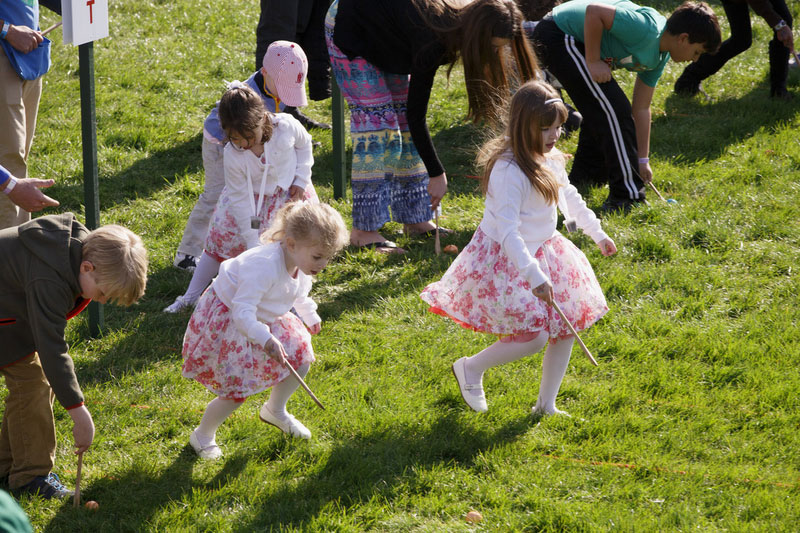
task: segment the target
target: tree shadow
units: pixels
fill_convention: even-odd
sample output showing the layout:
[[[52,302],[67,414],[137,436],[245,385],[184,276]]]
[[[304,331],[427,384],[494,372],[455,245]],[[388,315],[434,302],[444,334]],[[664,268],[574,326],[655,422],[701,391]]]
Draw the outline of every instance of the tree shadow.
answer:
[[[170,184],[179,180],[181,176],[202,171],[202,135],[199,133],[190,139],[164,150],[155,152],[139,160],[120,172],[110,175],[102,175],[102,168],[99,179],[99,195],[101,211],[105,210],[139,197],[146,197]],[[59,181],[47,191],[49,195],[59,200],[61,212],[67,211],[82,212],[84,204],[84,177],[81,171],[71,176],[67,182]]]
[[[126,471],[112,476],[102,476],[82,489],[82,501],[95,500],[102,502],[102,507],[95,513],[90,513],[83,509],[73,509],[71,499],[65,503],[63,512],[58,513],[42,531],[46,532],[89,531],[145,531],[152,525],[153,518],[163,508],[199,490],[213,494],[238,477],[247,465],[249,458],[242,456],[235,456],[227,460],[219,472],[209,482],[199,482],[192,479],[193,468],[198,459],[194,451],[187,445],[169,466],[163,470],[159,470],[157,465],[140,462],[133,465]]]
[[[532,426],[530,417],[515,420],[494,431],[463,426],[460,416],[452,412],[440,418],[427,429],[421,432],[418,425],[411,427],[395,426],[351,438],[334,449],[320,469],[307,475],[297,484],[290,486],[285,484],[264,498],[258,505],[265,510],[248,523],[241,524],[234,530],[243,532],[290,528],[304,528],[331,502],[343,509],[349,509],[369,501],[374,498],[393,500],[398,484],[408,484],[414,486],[413,492],[424,492],[431,489],[430,482],[422,476],[426,470],[437,467],[476,467],[475,458],[487,450],[515,440]]]
[[[652,123],[651,136],[652,153],[662,158],[689,164],[719,157],[730,146],[749,138],[762,128],[769,128],[795,119],[800,109],[800,100],[778,101],[770,99],[768,85],[761,83],[746,94],[736,98],[715,98],[706,102],[701,94],[693,99],[671,94],[665,99],[665,114],[654,118]]]

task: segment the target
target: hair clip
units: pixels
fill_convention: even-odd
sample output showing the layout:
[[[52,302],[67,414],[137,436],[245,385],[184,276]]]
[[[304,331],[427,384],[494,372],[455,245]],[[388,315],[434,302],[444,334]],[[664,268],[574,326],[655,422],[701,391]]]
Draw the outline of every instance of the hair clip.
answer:
[[[544,104],[546,105],[557,102],[562,102],[563,104],[563,100],[560,98],[551,98],[546,100],[545,100]]]
[[[234,80],[230,82],[227,82],[227,90],[238,89],[245,88],[246,84],[238,80]]]

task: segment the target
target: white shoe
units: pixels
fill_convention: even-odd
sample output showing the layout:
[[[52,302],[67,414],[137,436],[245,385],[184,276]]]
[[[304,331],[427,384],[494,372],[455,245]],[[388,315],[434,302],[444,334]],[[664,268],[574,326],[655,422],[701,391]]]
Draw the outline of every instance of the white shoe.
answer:
[[[163,312],[172,314],[180,312],[195,305],[196,300],[188,298],[184,296],[179,296],[172,304],[163,309]]]
[[[220,458],[222,455],[222,451],[213,439],[212,439],[210,443],[202,444],[194,429],[190,436],[189,442],[200,458],[207,460],[212,460]]]
[[[482,383],[474,384],[469,384],[466,382],[465,371],[466,357],[462,357],[452,364],[452,369],[453,373],[458,383],[462,397],[469,407],[478,412],[486,412],[488,408],[483,389]],[[480,394],[474,394],[470,391],[478,391]]]
[[[560,410],[554,407],[550,408],[546,408],[541,406],[537,403],[532,409],[532,414],[535,416],[547,416],[556,415],[565,416],[571,419],[571,416],[568,412]]]
[[[286,413],[284,417],[279,418],[269,410],[265,402],[260,409],[259,417],[262,421],[276,427],[287,434],[304,439],[310,439],[311,435],[311,431],[290,414]]]
[[[176,255],[173,264],[175,267],[189,272],[195,272],[197,260],[195,256],[180,253],[176,253]]]

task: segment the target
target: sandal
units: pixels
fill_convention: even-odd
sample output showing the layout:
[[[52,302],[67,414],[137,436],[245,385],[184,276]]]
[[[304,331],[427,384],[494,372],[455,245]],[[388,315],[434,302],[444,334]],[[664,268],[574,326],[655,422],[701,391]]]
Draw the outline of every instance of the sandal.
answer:
[[[435,237],[436,233],[436,228],[429,230],[421,232],[407,232],[410,237],[426,238],[430,238]],[[445,237],[450,235],[454,233],[454,230],[449,229],[440,227],[439,232],[440,237]]]
[[[381,241],[368,243],[361,245],[351,244],[350,247],[355,250],[364,249],[374,249],[380,253],[389,254],[404,254],[405,250],[399,247],[395,242],[387,240]]]

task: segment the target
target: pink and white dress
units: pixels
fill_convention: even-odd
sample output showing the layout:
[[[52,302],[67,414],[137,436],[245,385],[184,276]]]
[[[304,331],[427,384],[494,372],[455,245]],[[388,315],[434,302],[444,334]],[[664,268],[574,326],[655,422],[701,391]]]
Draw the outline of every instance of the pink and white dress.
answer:
[[[571,332],[555,311],[533,294],[532,289],[549,280],[553,286],[555,300],[577,331],[588,328],[608,311],[607,304],[590,264],[582,252],[556,230],[557,216],[556,206],[547,204],[513,160],[507,159],[497,161],[491,173],[483,218],[471,241],[460,253],[440,280],[429,285],[422,291],[421,298],[430,305],[430,311],[450,318],[466,328],[497,335],[504,341],[529,341],[542,332],[551,337],[568,337]],[[558,205],[567,220],[573,221],[597,243],[607,238],[596,216],[585,204],[575,187],[569,184],[562,162],[555,158],[547,158],[547,166],[557,177],[561,184]]]
[[[248,249],[257,246],[259,236],[270,227],[277,211],[290,200],[289,189],[293,184],[305,190],[304,201],[319,202],[311,180],[311,168],[313,164],[312,144],[311,137],[299,122],[290,115],[279,113],[270,116],[274,126],[272,137],[264,145],[264,152],[261,158],[249,150],[240,150],[230,143],[225,146],[223,155],[225,179],[225,185],[217,202],[207,233],[204,251],[219,261],[234,257]],[[254,215],[258,217],[259,227],[254,230],[251,219]]]
[[[218,276],[201,297],[188,324],[183,343],[183,376],[198,381],[219,397],[240,400],[260,392],[287,378],[290,371],[273,360],[264,351],[264,344],[273,336],[283,345],[289,363],[295,368],[315,360],[310,335],[306,327],[315,325],[321,321],[316,312],[316,304],[309,296],[312,282],[311,277],[298,270],[293,275],[286,270],[281,243],[270,243],[247,251],[222,263]],[[290,312],[293,306],[301,318]]]

